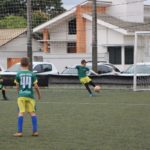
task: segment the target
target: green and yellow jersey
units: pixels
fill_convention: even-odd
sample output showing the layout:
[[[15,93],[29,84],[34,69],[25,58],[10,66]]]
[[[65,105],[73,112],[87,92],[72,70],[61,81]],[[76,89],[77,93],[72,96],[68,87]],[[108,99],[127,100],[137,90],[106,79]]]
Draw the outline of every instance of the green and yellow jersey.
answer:
[[[19,71],[16,76],[15,83],[19,85],[18,97],[25,97],[34,98],[33,86],[36,82],[37,84],[37,79],[35,74],[28,70],[21,70],[23,71]]]
[[[80,79],[86,77],[87,75],[86,74],[88,70],[89,72],[89,68],[86,68],[88,67],[77,65],[79,66],[76,66],[77,71],[78,69],[78,75]]]

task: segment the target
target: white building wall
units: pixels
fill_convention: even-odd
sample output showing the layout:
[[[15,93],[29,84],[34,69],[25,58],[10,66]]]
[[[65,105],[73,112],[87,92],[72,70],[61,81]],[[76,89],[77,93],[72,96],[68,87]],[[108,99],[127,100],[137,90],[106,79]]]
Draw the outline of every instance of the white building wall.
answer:
[[[67,42],[76,42],[76,35],[69,35],[68,32],[68,21],[65,21],[60,24],[56,26],[55,26],[49,30],[50,38],[50,53],[67,53]]]
[[[150,19],[150,5],[148,5],[144,7],[144,15],[145,17],[149,17]]]
[[[6,70],[7,68],[7,58],[19,58],[27,56],[27,36],[28,35],[24,34],[20,36],[15,39],[14,39],[8,43],[0,47],[0,65],[2,65]],[[35,51],[39,51],[39,50],[41,46],[40,43],[33,39],[32,41],[33,45],[32,50],[33,48],[33,54]]]
[[[75,54],[54,54],[48,53],[36,52],[35,51],[34,56],[41,56],[43,57],[43,61],[50,62],[54,64],[60,73],[63,71],[66,66],[71,66],[76,64],[80,64],[80,63],[82,59],[87,59],[85,60],[90,61],[92,60],[92,56],[91,53],[81,54],[73,53]],[[98,60],[103,60],[104,56],[100,54],[98,54]]]
[[[55,54],[62,54],[67,53],[67,43],[65,42],[50,42],[50,53]]]
[[[14,39],[11,41],[0,47],[0,51],[15,51],[13,52],[20,51],[27,51],[27,35],[25,34],[23,34],[21,35],[15,39]],[[40,49],[41,45],[40,43],[33,39],[32,42],[33,46],[32,44],[33,48],[32,46],[33,51],[38,51]]]
[[[97,26],[98,31],[97,34],[98,48],[98,52],[101,53],[107,53],[107,49],[104,47],[107,45],[120,45],[124,44],[124,38],[123,34],[120,33],[112,30],[100,25]],[[87,52],[92,52],[92,23],[91,21],[87,21],[86,24],[86,42]]]
[[[112,6],[108,7],[107,12],[108,14],[123,20],[131,22],[143,22],[144,20],[144,0],[139,1],[135,0],[113,0],[112,2]]]

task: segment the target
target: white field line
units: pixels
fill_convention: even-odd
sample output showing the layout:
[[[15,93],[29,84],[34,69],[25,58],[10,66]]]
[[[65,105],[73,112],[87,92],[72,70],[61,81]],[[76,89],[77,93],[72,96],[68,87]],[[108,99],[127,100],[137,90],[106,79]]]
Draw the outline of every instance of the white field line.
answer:
[[[150,106],[150,104],[146,104],[138,103],[140,104],[128,103],[79,103],[75,102],[77,103],[63,102],[50,102],[40,101],[42,102],[38,102],[36,103],[47,104],[53,104],[62,105],[60,104],[67,105],[122,105],[137,106]]]
[[[150,104],[135,103],[91,103],[93,102],[89,103],[88,102],[86,103],[87,102],[83,103],[85,102],[82,103],[78,102],[80,103],[75,102],[77,103],[65,102],[54,102],[42,101],[38,102],[40,101],[36,101],[37,104],[49,104],[64,105],[119,105],[134,106],[150,106]],[[2,100],[1,102],[0,100],[0,103],[4,103],[2,104],[6,103],[4,104],[12,103],[16,103],[17,105],[17,102],[15,101],[6,101]]]

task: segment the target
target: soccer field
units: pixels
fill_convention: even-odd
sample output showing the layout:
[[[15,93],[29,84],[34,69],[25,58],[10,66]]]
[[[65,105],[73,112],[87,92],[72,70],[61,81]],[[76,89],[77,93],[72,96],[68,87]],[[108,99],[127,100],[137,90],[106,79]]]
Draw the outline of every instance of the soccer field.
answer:
[[[20,138],[13,137],[13,135],[16,131],[17,127],[17,115],[16,94],[15,89],[8,89],[7,94],[10,100],[8,101],[0,101],[0,150],[150,150],[150,92],[135,92],[124,90],[103,90],[94,97],[89,97],[87,93],[84,89],[62,88],[41,89],[42,99],[37,102],[37,110],[39,125],[39,137],[32,137],[31,135],[32,131],[30,117],[26,114],[24,121],[24,136]]]

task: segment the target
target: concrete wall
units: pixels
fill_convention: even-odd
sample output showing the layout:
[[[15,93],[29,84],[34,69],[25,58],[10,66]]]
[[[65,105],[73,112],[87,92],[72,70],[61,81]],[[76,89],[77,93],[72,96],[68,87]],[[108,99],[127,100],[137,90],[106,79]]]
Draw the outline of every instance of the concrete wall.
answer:
[[[44,61],[49,62],[55,63],[54,64],[57,68],[59,72],[62,72],[66,66],[71,66],[76,64],[80,64],[80,61],[83,59],[87,59],[85,60],[91,61],[92,59],[92,55],[91,53],[81,54],[55,54],[46,53],[38,52],[34,52],[34,56],[42,56]],[[99,53],[98,56],[98,60],[100,61],[104,61],[104,60],[106,61],[108,57],[107,54],[101,53]]]
[[[112,30],[100,25],[97,26],[98,30],[97,34],[98,38],[97,37],[98,45],[98,52],[101,53],[107,53],[107,49],[103,46],[106,45],[117,45],[115,44],[119,45],[120,43],[120,45],[124,44],[124,35],[115,31]],[[87,52],[92,52],[92,22],[88,21],[86,23],[86,35],[87,33],[86,42]]]
[[[149,17],[150,19],[150,6],[148,5],[149,6],[145,6],[144,9],[144,15],[145,17]]]
[[[0,51],[15,51],[13,52],[18,51],[26,51],[27,49],[27,35],[25,34],[23,34],[21,35],[15,39],[14,39],[8,43],[3,46],[0,47]],[[33,43],[33,49],[32,47],[33,51],[35,51],[39,50],[40,46],[41,47],[40,43],[33,39],[32,41]]]
[[[25,52],[21,51],[16,52],[12,51],[7,52],[9,51],[0,51],[0,65],[4,67],[4,69],[7,69],[7,58],[20,58],[26,56],[26,52],[24,51]]]
[[[20,58],[26,56],[27,56],[27,39],[26,34],[24,34],[20,36],[15,39],[14,39],[8,43],[3,46],[0,47],[0,65],[2,65],[6,70],[7,66],[7,58]],[[33,51],[39,51],[40,47],[41,47],[39,42],[38,42],[33,39]]]

